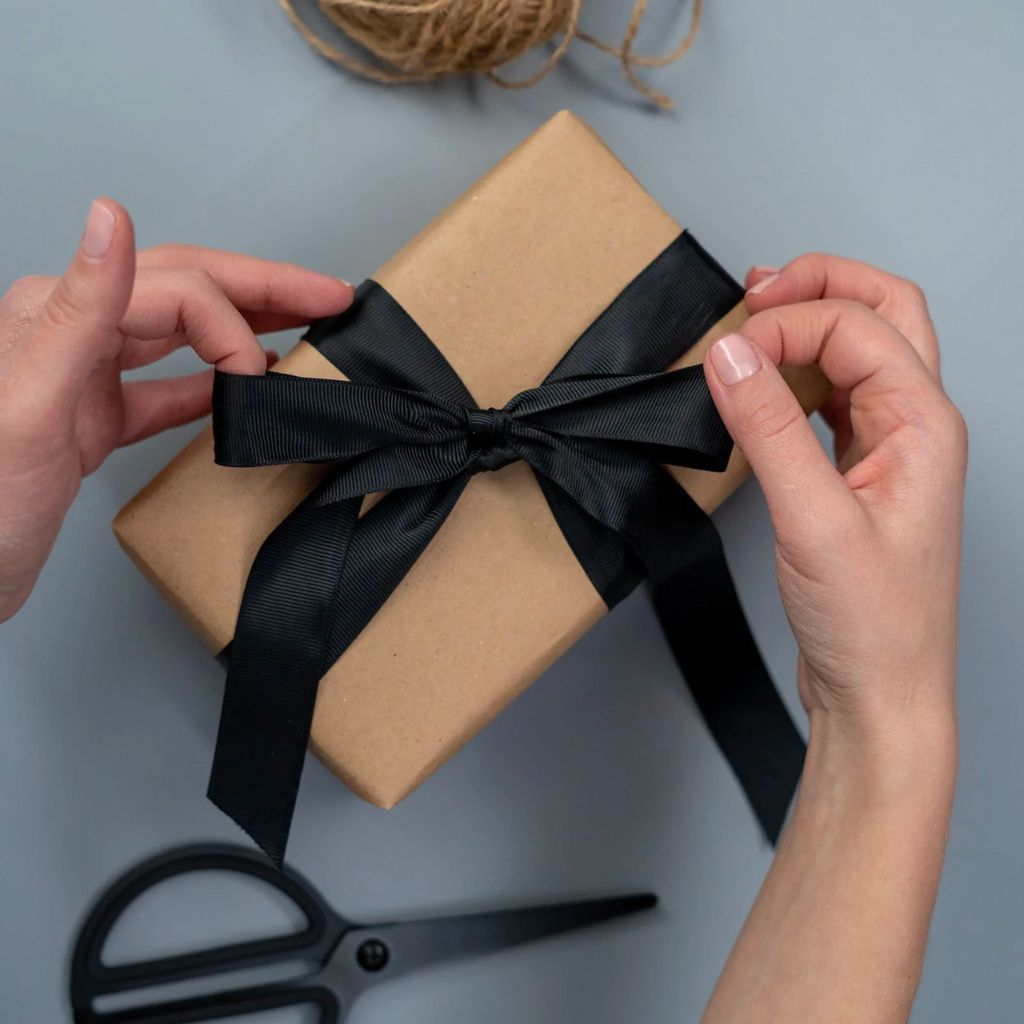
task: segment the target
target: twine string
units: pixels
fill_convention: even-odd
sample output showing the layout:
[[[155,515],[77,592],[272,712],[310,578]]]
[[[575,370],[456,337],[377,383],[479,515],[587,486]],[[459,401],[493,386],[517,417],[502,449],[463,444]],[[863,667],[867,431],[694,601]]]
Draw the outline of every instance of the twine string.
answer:
[[[693,0],[690,24],[684,39],[670,52],[653,55],[637,54],[633,46],[648,9],[648,0],[633,0],[629,21],[620,43],[609,43],[579,28],[583,0],[318,0],[321,11],[331,23],[373,58],[366,61],[328,42],[298,14],[294,0],[278,0],[286,14],[310,46],[323,57],[362,77],[388,84],[431,81],[457,74],[482,73],[505,89],[529,88],[550,74],[576,39],[617,59],[630,85],[657,107],[672,108],[671,99],[642,80],[637,70],[663,67],[680,59],[692,46],[699,30],[703,0]],[[539,70],[525,77],[511,80],[496,70],[556,36],[558,40]]]

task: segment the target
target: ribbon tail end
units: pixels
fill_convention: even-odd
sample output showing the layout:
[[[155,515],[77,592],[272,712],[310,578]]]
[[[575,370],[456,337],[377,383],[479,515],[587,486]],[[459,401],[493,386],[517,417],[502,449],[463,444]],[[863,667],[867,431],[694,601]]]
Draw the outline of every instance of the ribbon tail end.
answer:
[[[207,797],[215,807],[233,821],[258,847],[279,870],[283,871],[291,817],[289,812],[288,821],[284,824],[259,820],[244,804],[240,805],[231,791],[224,792],[218,784],[216,777],[212,777],[207,790]]]

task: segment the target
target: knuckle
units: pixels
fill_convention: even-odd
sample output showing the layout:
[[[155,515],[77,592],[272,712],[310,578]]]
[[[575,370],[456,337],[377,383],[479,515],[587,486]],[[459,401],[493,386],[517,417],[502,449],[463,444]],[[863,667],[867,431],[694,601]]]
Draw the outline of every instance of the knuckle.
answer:
[[[895,284],[903,298],[907,302],[920,307],[927,308],[927,299],[923,288],[916,282],[910,279],[902,277],[895,277]]]
[[[27,313],[31,314],[38,311],[43,295],[49,292],[48,284],[52,280],[40,275],[30,275],[15,280],[11,285],[0,301],[5,311],[10,315],[16,316]]]
[[[893,275],[889,275],[884,284],[887,294],[886,306],[898,316],[902,313],[901,321],[908,320],[912,323],[919,323],[922,318],[926,322],[930,322],[930,313],[926,294],[921,285],[910,279]]]
[[[272,276],[268,276],[263,283],[262,292],[262,297],[263,309],[271,310],[276,309],[280,305],[279,298],[279,290],[277,284]]]
[[[812,266],[817,266],[824,262],[828,259],[828,254],[818,251],[812,250],[800,254],[787,265],[792,268],[803,269]]]
[[[805,284],[820,287],[822,282],[827,278],[829,262],[831,258],[827,253],[816,251],[809,251],[800,254],[784,264],[782,270],[790,277]]]
[[[77,324],[89,318],[91,312],[87,296],[72,288],[63,277],[54,288],[44,309],[44,314],[52,325],[62,327],[68,325]]]
[[[179,298],[182,318],[196,319],[202,310],[208,310],[222,298],[223,294],[212,276],[206,269],[196,266],[190,266],[177,271],[180,291]]]
[[[931,454],[933,458],[942,463],[948,462],[951,456],[958,462],[962,460],[966,453],[968,444],[968,431],[966,420],[958,409],[948,398],[941,396],[936,403],[919,412],[911,421],[921,442],[921,449]]]
[[[748,433],[762,443],[775,440],[789,433],[803,417],[803,412],[789,393],[766,398],[748,415],[747,424]]]
[[[19,305],[23,302],[28,291],[28,283],[30,279],[25,276],[14,281],[10,286],[4,295],[2,300],[5,305]]]
[[[214,280],[207,270],[198,266],[189,266],[181,270],[181,276],[186,289],[202,293],[206,293],[215,288]]]
[[[944,409],[939,418],[939,428],[944,442],[955,451],[966,451],[968,443],[968,430],[965,418],[958,408],[951,401],[945,400]]]
[[[223,312],[223,303],[227,301],[223,293],[210,273],[202,267],[190,266],[179,270],[178,321],[179,330],[194,344],[201,338],[207,336]]]

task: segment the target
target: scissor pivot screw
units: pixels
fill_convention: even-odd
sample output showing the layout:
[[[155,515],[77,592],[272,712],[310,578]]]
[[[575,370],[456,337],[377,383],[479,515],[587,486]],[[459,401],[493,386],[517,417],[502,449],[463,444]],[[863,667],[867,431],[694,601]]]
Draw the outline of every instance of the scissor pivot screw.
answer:
[[[364,970],[371,972],[381,971],[388,963],[390,954],[388,948],[382,941],[375,939],[368,939],[358,947],[356,955],[357,961]]]

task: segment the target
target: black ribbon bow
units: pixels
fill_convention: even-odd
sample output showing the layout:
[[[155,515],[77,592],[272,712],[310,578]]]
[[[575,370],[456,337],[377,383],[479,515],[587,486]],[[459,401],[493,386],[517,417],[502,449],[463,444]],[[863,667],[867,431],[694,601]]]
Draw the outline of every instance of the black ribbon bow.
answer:
[[[540,386],[517,394],[503,409],[481,409],[426,334],[380,285],[365,281],[349,311],[314,325],[306,338],[350,378],[344,382],[271,374],[261,377],[217,373],[213,390],[216,462],[231,466],[330,462],[330,474],[266,539],[248,577],[233,643],[209,794],[280,866],[293,814],[319,681],[372,618],[444,522],[472,475],[522,460],[529,464],[571,548],[606,603],[611,607],[646,577],[652,581],[655,609],[701,712],[738,777],[769,839],[776,840],[803,764],[803,744],[764,667],[740,607],[716,532],[708,517],[663,469],[663,464],[722,471],[732,445],[711,400],[700,366],[661,372],[743,298],[740,289],[687,232],[681,235],[635,279],[584,333]],[[360,517],[362,498],[377,491],[388,493]]]

